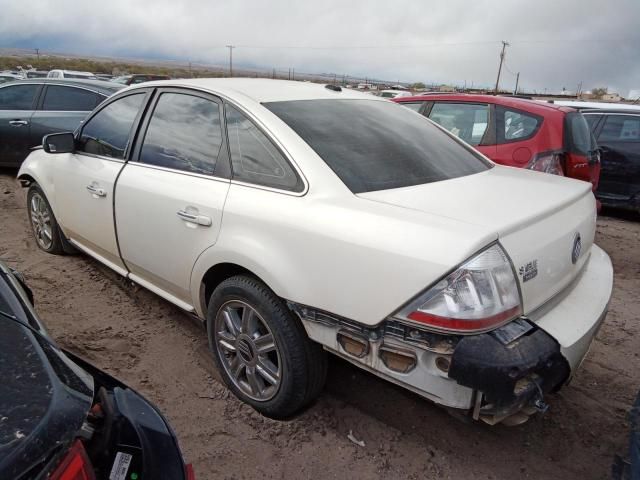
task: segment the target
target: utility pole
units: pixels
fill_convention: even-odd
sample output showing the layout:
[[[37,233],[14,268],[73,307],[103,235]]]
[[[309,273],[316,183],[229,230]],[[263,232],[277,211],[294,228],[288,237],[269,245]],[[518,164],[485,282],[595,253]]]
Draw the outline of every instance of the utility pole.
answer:
[[[193,78],[192,69],[192,64],[193,63],[189,62],[189,74],[190,78]]]
[[[232,57],[232,50],[236,47],[232,45],[226,45],[227,48],[229,48],[229,76],[232,77],[233,77]]]
[[[39,48],[35,48],[34,50],[35,50],[38,61],[40,59],[39,54]]]
[[[295,80],[295,70],[296,69],[292,68],[292,80]]]
[[[495,94],[499,93],[498,92],[500,78],[502,66],[505,55],[505,51],[506,47],[510,45],[508,42],[503,40],[502,43],[502,50],[500,56],[500,60],[495,89]]]
[[[514,92],[514,95],[517,95],[518,90],[519,76],[520,72],[517,72],[516,81]]]

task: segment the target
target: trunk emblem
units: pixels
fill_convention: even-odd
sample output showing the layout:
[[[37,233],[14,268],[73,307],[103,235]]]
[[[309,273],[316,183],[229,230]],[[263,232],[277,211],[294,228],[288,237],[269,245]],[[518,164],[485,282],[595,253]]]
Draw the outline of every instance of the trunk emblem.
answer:
[[[539,260],[535,259],[519,268],[519,273],[522,277],[523,283],[528,281],[536,277],[538,273],[538,261]]]
[[[575,265],[580,256],[581,250],[581,237],[579,233],[576,233],[575,237],[574,238],[571,254],[572,263]]]

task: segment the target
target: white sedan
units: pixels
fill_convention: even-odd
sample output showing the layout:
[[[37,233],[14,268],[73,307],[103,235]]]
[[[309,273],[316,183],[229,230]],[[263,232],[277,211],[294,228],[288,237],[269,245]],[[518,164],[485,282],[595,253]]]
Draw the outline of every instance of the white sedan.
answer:
[[[324,387],[327,351],[448,408],[461,410],[488,423],[520,423],[535,411],[547,409],[543,396],[563,386],[579,367],[606,314],[612,288],[612,268],[608,255],[594,244],[596,210],[590,184],[556,176],[499,166],[417,113],[384,99],[327,85],[256,79],[197,79],[144,84],[126,89],[102,103],[75,133],[49,134],[23,164],[18,177],[28,191],[28,213],[39,248],[51,253],[83,251],[129,279],[199,317],[206,327],[214,360],[233,393],[265,415],[284,419],[310,403]]]

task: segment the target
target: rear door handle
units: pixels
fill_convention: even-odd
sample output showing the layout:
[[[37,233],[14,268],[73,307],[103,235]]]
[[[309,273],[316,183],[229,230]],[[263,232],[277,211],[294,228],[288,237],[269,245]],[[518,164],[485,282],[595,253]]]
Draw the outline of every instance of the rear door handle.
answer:
[[[93,195],[97,197],[104,197],[108,194],[107,193],[104,189],[96,187],[94,184],[86,186],[86,189]]]
[[[178,217],[187,222],[192,223],[203,226],[208,227],[212,225],[212,221],[211,217],[190,213],[184,210],[179,210],[177,213]]]
[[[13,120],[9,121],[9,124],[13,126],[24,126],[28,125],[29,122],[25,120]]]

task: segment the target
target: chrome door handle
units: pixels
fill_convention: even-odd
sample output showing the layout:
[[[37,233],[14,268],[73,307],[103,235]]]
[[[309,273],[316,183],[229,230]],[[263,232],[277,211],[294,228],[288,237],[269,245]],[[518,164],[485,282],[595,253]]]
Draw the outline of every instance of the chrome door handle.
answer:
[[[13,126],[24,126],[28,125],[29,122],[25,120],[13,120],[9,121],[9,124]]]
[[[89,185],[85,187],[91,194],[96,196],[99,197],[104,197],[108,194],[107,193],[104,189],[97,187],[93,185]]]
[[[210,217],[203,215],[199,215],[190,213],[184,210],[180,210],[176,212],[178,217],[187,222],[193,223],[199,225],[208,227],[212,225],[212,220]]]

